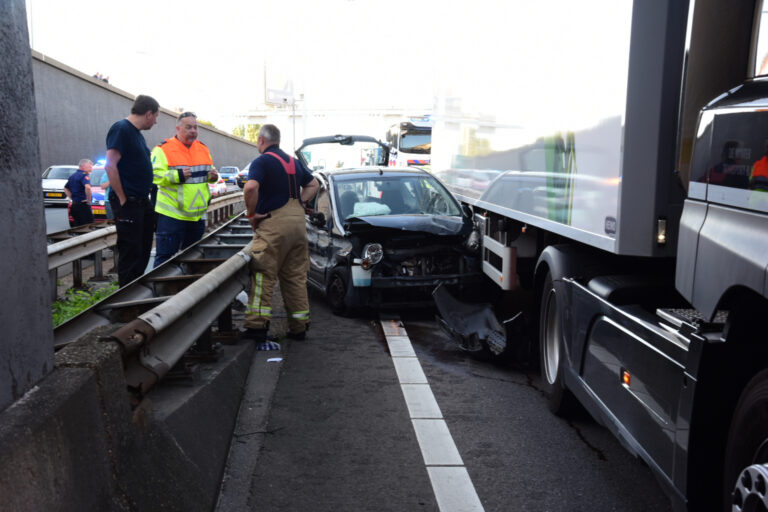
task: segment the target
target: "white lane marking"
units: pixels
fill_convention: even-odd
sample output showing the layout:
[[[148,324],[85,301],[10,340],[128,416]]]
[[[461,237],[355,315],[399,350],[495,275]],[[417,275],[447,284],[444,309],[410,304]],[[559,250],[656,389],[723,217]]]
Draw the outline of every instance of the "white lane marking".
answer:
[[[416,357],[392,357],[393,361],[399,380],[401,384],[428,384],[427,379],[419,362]]]
[[[484,512],[483,507],[457,449],[421,366],[405,329],[398,317],[381,315],[380,320],[409,413],[436,498],[440,512]]]
[[[407,336],[406,332],[399,319],[393,318],[389,319],[382,319],[380,320],[384,334],[387,336]]]
[[[442,419],[441,411],[433,394],[429,385],[419,384],[401,384],[401,386],[411,419]]]
[[[444,420],[426,419],[427,420],[413,419],[412,422],[426,466],[440,465],[441,466],[462,466],[463,462]]]
[[[388,336],[387,341],[391,355],[395,357],[401,356],[404,357],[416,357],[411,342],[407,336]]]
[[[476,493],[466,468],[462,467],[428,467],[427,470],[435,493],[439,508],[441,512],[483,512],[484,509]]]

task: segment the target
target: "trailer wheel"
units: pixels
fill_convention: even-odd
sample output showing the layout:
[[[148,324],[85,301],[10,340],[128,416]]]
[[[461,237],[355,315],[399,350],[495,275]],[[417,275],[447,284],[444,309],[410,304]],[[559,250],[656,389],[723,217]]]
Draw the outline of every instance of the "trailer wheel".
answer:
[[[348,272],[341,269],[335,269],[332,272],[326,291],[327,298],[330,304],[332,313],[341,316],[347,316],[350,312],[350,308],[347,299]]]
[[[568,416],[576,406],[576,400],[572,393],[565,387],[563,380],[563,342],[562,329],[557,306],[557,298],[551,274],[547,273],[542,290],[539,320],[539,340],[541,371],[543,390],[547,398],[549,409],[558,416]]]
[[[724,472],[724,503],[723,510],[734,512],[768,510],[768,370],[762,370],[748,383],[738,402],[733,416],[726,446]]]

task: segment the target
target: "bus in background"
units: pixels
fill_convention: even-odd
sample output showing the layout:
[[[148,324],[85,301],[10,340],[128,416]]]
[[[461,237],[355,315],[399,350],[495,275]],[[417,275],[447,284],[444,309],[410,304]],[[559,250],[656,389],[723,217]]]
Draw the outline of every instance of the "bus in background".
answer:
[[[430,115],[411,117],[406,118],[399,123],[391,126],[386,135],[386,141],[390,148],[389,166],[402,167],[424,167],[430,165],[431,157],[432,120]]]

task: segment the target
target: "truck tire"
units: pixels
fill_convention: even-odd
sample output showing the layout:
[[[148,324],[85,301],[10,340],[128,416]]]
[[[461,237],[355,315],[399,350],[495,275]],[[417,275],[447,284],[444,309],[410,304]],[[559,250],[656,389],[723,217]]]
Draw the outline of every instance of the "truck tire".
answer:
[[[543,283],[540,306],[539,321],[539,349],[543,390],[548,402],[549,409],[558,416],[566,417],[574,411],[577,405],[576,397],[565,387],[563,376],[563,358],[564,346],[560,320],[557,305],[557,298],[551,273],[548,273]]]
[[[768,501],[768,370],[763,370],[754,376],[744,389],[738,402],[731,423],[726,447],[724,468],[723,511],[767,510]]]
[[[345,269],[337,268],[332,271],[326,290],[326,295],[330,305],[332,313],[339,316],[349,316],[351,308],[348,303],[347,292],[347,288],[349,281],[349,272]]]

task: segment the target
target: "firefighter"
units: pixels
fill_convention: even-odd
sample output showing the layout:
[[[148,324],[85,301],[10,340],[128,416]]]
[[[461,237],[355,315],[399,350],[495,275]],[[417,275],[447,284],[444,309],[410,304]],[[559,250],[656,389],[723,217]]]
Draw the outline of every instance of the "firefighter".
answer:
[[[153,183],[158,187],[155,208],[157,216],[155,267],[170,259],[175,253],[188,247],[201,239],[205,229],[204,216],[208,208],[210,197],[208,182],[216,182],[219,176],[213,167],[213,161],[207,146],[198,140],[197,116],[191,112],[183,112],[178,116],[176,126],[176,135],[166,140],[152,150],[152,163],[154,175]]]
[[[319,188],[318,182],[300,161],[295,160],[279,148],[280,132],[276,126],[268,124],[261,127],[257,140],[257,147],[261,155],[250,164],[249,176],[244,188],[244,194],[248,218],[254,231],[254,236],[251,246],[251,286],[245,320],[246,330],[241,337],[253,340],[260,350],[280,349],[279,344],[266,339],[272,312],[272,299],[274,287],[278,279],[288,316],[288,339],[304,340],[310,320],[307,291],[308,245],[303,205],[314,197]]]

